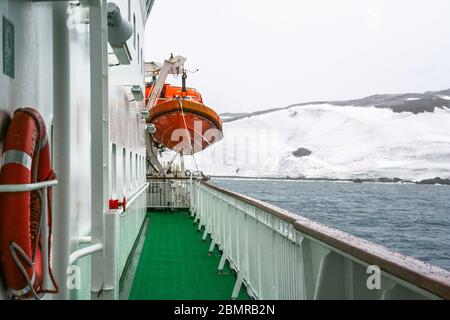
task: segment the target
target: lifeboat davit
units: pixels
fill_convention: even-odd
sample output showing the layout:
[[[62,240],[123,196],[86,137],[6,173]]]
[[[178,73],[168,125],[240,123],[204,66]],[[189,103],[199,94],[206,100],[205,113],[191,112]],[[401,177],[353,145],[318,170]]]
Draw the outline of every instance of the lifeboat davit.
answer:
[[[186,92],[182,92],[182,88],[166,84],[163,89],[161,95],[156,104],[156,106],[150,109],[147,121],[155,126],[156,131],[152,136],[155,141],[174,151],[187,155],[195,154],[205,149],[223,138],[222,127],[222,122],[219,116],[215,111],[203,104],[202,96],[199,92],[191,88],[186,89]],[[151,85],[146,91],[147,98],[151,95]]]

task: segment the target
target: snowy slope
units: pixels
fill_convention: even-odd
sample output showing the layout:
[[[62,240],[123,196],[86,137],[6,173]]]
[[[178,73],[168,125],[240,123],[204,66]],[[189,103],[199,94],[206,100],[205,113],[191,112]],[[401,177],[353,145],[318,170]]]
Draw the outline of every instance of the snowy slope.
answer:
[[[199,168],[209,175],[256,176],[326,178],[350,179],[355,178],[378,178],[382,177],[418,180],[439,176],[445,178],[450,177],[450,108],[438,108],[433,112],[424,112],[416,114],[409,112],[395,112],[390,109],[369,107],[338,106],[327,104],[316,104],[291,107],[224,123],[224,140],[195,156]],[[311,151],[311,155],[298,157],[292,153],[301,147]],[[193,160],[187,157],[186,161],[187,167],[194,168]]]

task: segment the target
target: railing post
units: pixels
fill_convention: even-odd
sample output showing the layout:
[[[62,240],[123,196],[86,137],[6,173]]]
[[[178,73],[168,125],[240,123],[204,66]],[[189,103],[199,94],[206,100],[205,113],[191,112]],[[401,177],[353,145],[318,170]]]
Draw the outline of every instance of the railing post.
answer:
[[[213,238],[210,245],[208,252],[208,255],[213,255],[216,244],[215,240],[213,239],[215,238]]]
[[[233,290],[231,298],[234,300],[237,299],[243,283],[244,277],[244,270],[240,270],[237,274],[237,278]]]
[[[118,263],[119,249],[120,245],[118,236],[119,236],[120,221],[119,216],[119,210],[110,210],[105,216],[105,229],[109,231],[105,233],[104,258],[104,264],[106,267],[104,271],[104,282],[101,294],[102,299],[115,300],[119,299],[119,280]]]
[[[54,134],[53,149],[54,159],[54,169],[58,176],[59,184],[54,193],[54,211],[56,214],[53,221],[54,225],[53,230],[53,242],[58,244],[53,251],[54,269],[54,273],[56,281],[59,285],[59,293],[54,297],[60,300],[67,300],[69,297],[69,291],[67,285],[67,275],[69,263],[70,248],[69,246],[70,230],[69,225],[71,205],[70,200],[70,183],[71,179],[70,174],[71,141],[70,136],[71,127],[70,96],[70,47],[69,31],[67,27],[67,11],[69,4],[68,2],[55,2],[53,4],[53,43],[55,44],[53,50],[53,112]]]
[[[101,0],[98,5],[90,7],[90,49],[91,83],[91,173],[91,229],[93,243],[104,243],[104,223],[105,215],[108,209],[109,185],[109,116],[108,93],[108,68],[107,17],[106,0]],[[101,291],[104,285],[104,270],[110,266],[104,264],[104,252],[98,252],[93,255],[91,261],[91,295],[93,299],[97,299],[101,295]]]

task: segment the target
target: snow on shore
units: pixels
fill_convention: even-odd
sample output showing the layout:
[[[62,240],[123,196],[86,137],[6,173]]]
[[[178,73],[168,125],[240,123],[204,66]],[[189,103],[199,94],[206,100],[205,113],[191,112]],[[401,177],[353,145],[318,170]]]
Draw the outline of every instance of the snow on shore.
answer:
[[[211,175],[291,177],[354,179],[359,178],[399,177],[403,179],[418,180],[439,176],[445,178],[450,177],[450,109],[446,108],[415,114],[408,112],[395,113],[391,110],[371,107],[336,106],[327,104],[294,107],[224,123],[224,139],[195,156],[200,169]],[[311,155],[292,154],[300,148],[311,151]],[[195,167],[191,157],[186,157],[186,166],[191,169]]]

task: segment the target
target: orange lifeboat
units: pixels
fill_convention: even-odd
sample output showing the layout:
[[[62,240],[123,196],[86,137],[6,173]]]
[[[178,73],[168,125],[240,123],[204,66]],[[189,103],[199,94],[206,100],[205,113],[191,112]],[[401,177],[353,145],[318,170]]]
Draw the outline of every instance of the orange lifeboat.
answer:
[[[168,148],[182,154],[189,155],[194,154],[223,139],[222,126],[222,121],[215,111],[203,104],[203,100],[201,95],[196,89],[188,88],[183,93],[182,88],[166,84],[164,87],[155,107],[150,109],[147,122],[153,124],[156,130],[152,138],[158,143],[163,145]],[[153,87],[151,85],[146,88],[146,97],[149,98]]]
[[[182,92],[182,88],[178,86],[173,86],[169,84],[165,84],[163,88],[160,96],[157,102],[157,105],[164,102],[181,97],[199,102],[199,103],[203,103],[202,95],[196,90],[192,88],[186,88],[186,92]],[[151,94],[153,86],[149,84],[146,88],[146,105]]]

